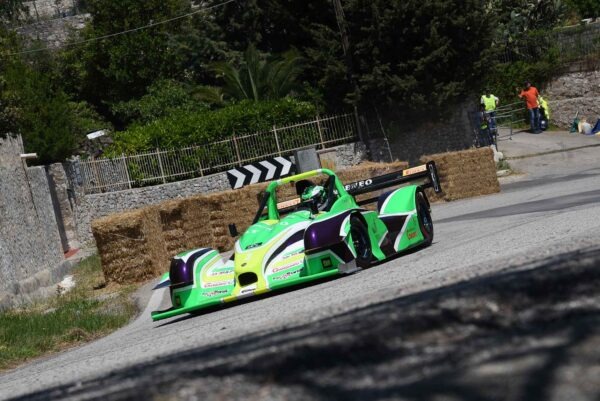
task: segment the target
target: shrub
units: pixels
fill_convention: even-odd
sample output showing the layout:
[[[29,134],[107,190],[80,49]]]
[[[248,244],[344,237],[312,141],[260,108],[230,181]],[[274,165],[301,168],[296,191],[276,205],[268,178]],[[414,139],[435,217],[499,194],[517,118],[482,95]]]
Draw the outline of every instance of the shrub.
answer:
[[[124,153],[133,153],[156,148],[166,149],[184,147],[222,140],[237,135],[268,131],[275,125],[279,126],[299,121],[313,118],[317,113],[316,107],[309,103],[289,98],[275,101],[244,101],[213,111],[177,111],[166,117],[145,125],[136,125],[125,131],[117,132],[114,137],[115,142],[107,152],[108,156]]]
[[[177,111],[188,112],[207,110],[209,106],[193,99],[188,91],[183,84],[170,80],[160,80],[151,85],[148,89],[148,93],[140,98],[124,102],[120,102],[112,106],[112,110],[119,122],[125,126],[127,126],[135,122],[141,124],[147,124],[157,119],[165,117]]]

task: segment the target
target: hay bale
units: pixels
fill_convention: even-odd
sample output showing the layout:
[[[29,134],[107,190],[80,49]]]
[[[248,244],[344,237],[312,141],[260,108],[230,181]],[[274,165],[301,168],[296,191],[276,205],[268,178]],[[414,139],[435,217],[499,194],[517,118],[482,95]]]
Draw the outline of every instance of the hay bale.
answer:
[[[166,252],[170,254],[175,254],[183,250],[179,239],[183,232],[184,221],[183,217],[184,209],[182,200],[174,200],[160,203],[157,208],[160,218],[164,244]]]
[[[499,192],[500,188],[496,173],[496,167],[493,158],[493,151],[489,148],[476,148],[467,150],[430,155],[423,156],[420,161],[424,163],[433,160],[436,164],[443,192],[440,194],[436,194],[430,189],[427,190],[427,195],[432,202],[443,200],[448,201],[456,200],[471,197],[490,194]]]
[[[126,283],[141,282],[156,276],[163,271],[168,262],[162,234],[162,226],[158,209],[154,206],[109,216],[96,220],[92,224],[92,229],[101,259],[104,277],[107,282]]]
[[[182,217],[183,224],[182,229],[184,233],[178,240],[180,247],[186,249],[192,249],[202,247],[209,247],[212,241],[212,237],[207,227],[209,220],[211,211],[214,206],[205,196],[192,196],[181,201],[183,210]]]

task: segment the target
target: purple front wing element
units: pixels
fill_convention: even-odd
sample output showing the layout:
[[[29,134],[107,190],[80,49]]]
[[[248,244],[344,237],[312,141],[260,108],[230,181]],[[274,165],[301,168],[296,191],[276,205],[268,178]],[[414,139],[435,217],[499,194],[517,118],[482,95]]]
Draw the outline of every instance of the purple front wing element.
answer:
[[[314,222],[307,228],[304,236],[305,248],[305,253],[309,255],[328,249],[333,252],[346,263],[351,261],[355,258],[340,234],[340,230],[343,222],[352,211],[348,211],[331,218],[321,221]]]
[[[170,267],[169,275],[172,286],[176,286],[187,285],[192,284],[194,280],[193,274],[194,264],[197,259],[203,255],[211,251],[211,248],[204,248],[199,250],[193,254],[185,261],[181,259],[176,258],[172,259]]]
[[[348,211],[322,221],[317,221],[313,223],[306,229],[304,237],[306,251],[310,250],[328,247],[338,243],[341,241],[340,232],[341,225],[345,219],[352,211]]]

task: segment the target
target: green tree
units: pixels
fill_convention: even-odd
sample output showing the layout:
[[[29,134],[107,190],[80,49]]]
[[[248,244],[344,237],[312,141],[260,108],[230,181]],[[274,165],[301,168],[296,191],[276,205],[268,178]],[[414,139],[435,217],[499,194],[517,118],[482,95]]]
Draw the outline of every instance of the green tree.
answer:
[[[279,99],[289,95],[299,88],[297,79],[301,72],[301,59],[295,51],[289,51],[278,57],[267,57],[259,53],[253,45],[249,45],[240,61],[236,63],[232,62],[220,62],[212,64],[212,69],[225,84],[219,91],[212,88],[198,94],[205,95],[207,99],[214,99],[219,97],[220,92],[234,100],[260,100]]]
[[[569,7],[577,12],[580,18],[589,18],[600,17],[600,3],[596,0],[566,0]]]
[[[299,78],[307,88],[306,92],[313,101],[323,101],[331,111],[345,108],[356,99],[367,105],[374,104],[386,106],[391,110],[409,109],[422,111],[444,109],[447,104],[465,96],[478,82],[491,60],[487,58],[487,50],[491,45],[494,20],[481,0],[468,0],[458,3],[448,0],[403,1],[399,0],[347,0],[342,2],[348,27],[354,78],[358,83],[358,94],[348,78],[348,67],[341,46],[340,33],[331,0],[320,0],[305,2],[290,0],[249,0],[242,5],[231,5],[222,9],[217,15],[217,21],[228,27],[225,37],[233,49],[240,50],[252,42],[262,52],[284,52],[291,48],[296,48],[305,61],[305,68]]]
[[[351,50],[360,92],[358,96],[363,103],[386,106],[393,111],[399,109],[425,113],[447,110],[449,106],[464,99],[477,85],[490,60],[485,59],[491,40],[492,31],[483,6],[479,0],[468,0],[461,2],[461,7],[457,7],[456,2],[448,0],[349,0],[344,4],[352,46]]]
[[[126,100],[143,95],[147,86],[160,77],[171,76],[175,73],[178,57],[171,42],[172,35],[182,32],[185,21],[178,23],[161,25],[102,40],[89,42],[86,46],[75,51],[82,61],[81,77],[83,81],[81,88],[87,98],[99,106],[104,102],[113,102]],[[176,16],[190,10],[188,4],[182,0],[126,0],[117,2],[106,0],[90,0],[87,5],[92,17],[92,23],[83,31],[83,39],[91,39],[124,31]]]
[[[12,88],[6,77],[6,73],[8,69],[14,62],[8,54],[15,52],[18,47],[16,36],[5,30],[0,25],[0,59],[3,61],[0,64],[0,134],[13,133],[17,132],[18,122],[20,111],[17,102],[17,94]]]
[[[20,15],[26,10],[23,4],[23,0],[2,0],[0,3],[0,23],[11,23],[15,22]]]
[[[191,94],[191,89],[187,88],[184,84],[171,80],[161,80],[153,83],[148,89],[147,94],[138,99],[118,103],[113,106],[112,112],[126,125],[136,122],[146,124],[156,119],[164,117],[177,111],[197,111],[207,109],[205,104],[194,99]]]
[[[232,50],[243,51],[251,44],[255,45],[259,51],[270,54],[282,54],[294,48],[303,60],[303,68],[298,80],[303,86],[301,97],[314,103],[325,104],[331,110],[347,107],[342,101],[350,89],[346,77],[346,68],[339,38],[339,34],[331,0],[314,0],[308,1],[286,0],[248,0],[242,4],[237,2],[218,9],[215,13],[217,24],[227,27],[222,36]],[[211,93],[218,98],[219,93]]]
[[[62,75],[70,92],[98,107],[105,115],[110,116],[111,104],[141,98],[155,81],[169,79],[185,82],[203,81],[207,76],[207,65],[218,59],[223,59],[226,52],[226,45],[220,38],[220,29],[214,22],[209,11],[197,13],[191,16],[143,29],[134,29],[191,13],[190,2],[186,0],[125,0],[116,2],[111,0],[88,0],[86,7],[92,15],[91,24],[83,30],[82,37],[73,40],[91,40],[84,45],[67,50],[63,56]],[[129,30],[134,31],[100,40],[94,39]],[[118,125],[124,124],[116,119]]]
[[[489,4],[489,11],[488,15],[495,21],[495,42],[500,44],[518,41],[522,35],[528,32],[538,30],[545,30],[553,28],[566,16],[567,8],[565,2],[561,0],[492,0]]]
[[[227,28],[223,36],[233,50],[244,51],[250,44],[254,44],[263,52],[278,54],[293,48],[303,48],[312,46],[314,42],[311,26],[317,24],[335,25],[335,18],[330,0],[314,0],[308,1],[286,0],[247,0],[242,3],[238,2],[232,3],[218,9],[215,14],[217,23]],[[221,0],[212,0],[209,4],[216,4]]]
[[[22,60],[19,56],[11,55],[22,50],[15,34],[0,30],[0,56],[3,61],[0,65],[0,125],[1,131],[22,134],[26,151],[38,153],[39,157],[36,162],[43,164],[65,160],[75,152],[78,145],[85,138],[84,134],[93,129],[102,128],[110,128],[90,106],[84,102],[73,102],[57,82],[52,57],[44,53],[35,53]]]
[[[72,155],[77,143],[73,130],[74,126],[72,120],[68,97],[61,91],[55,88],[47,77],[24,64],[16,62],[5,68],[2,73],[4,82],[3,96],[9,98],[15,110],[14,132],[22,134],[25,147],[28,152],[38,152],[37,163],[46,164],[57,161],[62,161]]]

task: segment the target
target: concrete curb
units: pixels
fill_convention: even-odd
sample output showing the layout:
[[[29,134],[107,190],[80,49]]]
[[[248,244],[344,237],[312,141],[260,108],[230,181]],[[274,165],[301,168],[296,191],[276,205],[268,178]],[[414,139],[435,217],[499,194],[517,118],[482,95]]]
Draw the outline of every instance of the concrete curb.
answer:
[[[534,157],[542,156],[551,154],[560,153],[578,150],[588,148],[600,147],[600,144],[593,144],[591,145],[587,145],[570,148],[553,150],[551,151],[536,153],[517,156],[509,156],[504,159],[506,160],[515,160]]]

